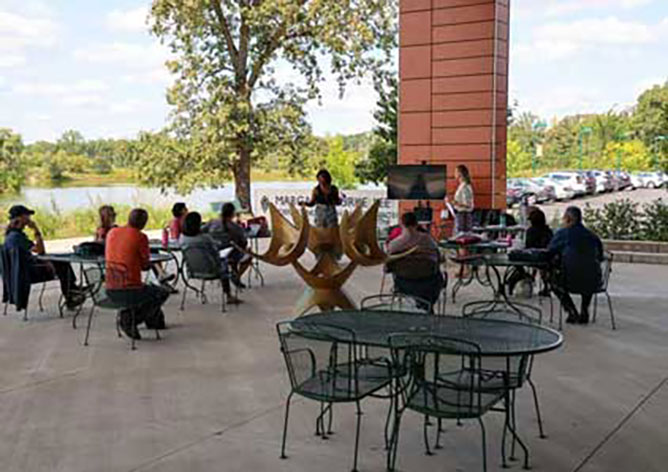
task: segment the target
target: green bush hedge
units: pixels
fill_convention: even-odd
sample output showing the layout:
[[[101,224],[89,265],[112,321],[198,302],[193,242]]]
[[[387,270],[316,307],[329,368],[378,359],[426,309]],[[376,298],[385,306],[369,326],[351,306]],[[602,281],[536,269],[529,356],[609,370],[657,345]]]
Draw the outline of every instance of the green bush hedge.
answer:
[[[642,206],[628,199],[619,200],[605,205],[601,208],[593,208],[587,205],[584,211],[585,225],[604,239],[668,242],[668,204],[661,198]]]

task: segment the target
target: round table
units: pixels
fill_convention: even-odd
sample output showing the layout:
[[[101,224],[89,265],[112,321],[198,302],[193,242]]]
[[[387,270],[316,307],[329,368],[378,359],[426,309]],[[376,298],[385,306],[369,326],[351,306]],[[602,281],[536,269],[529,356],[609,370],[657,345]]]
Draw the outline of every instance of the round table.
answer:
[[[105,256],[84,256],[73,253],[50,253],[48,254],[38,255],[37,258],[42,261],[59,262],[74,264],[92,264],[103,265],[105,262]],[[151,254],[150,259],[151,263],[161,263],[171,260],[171,256],[164,254]]]
[[[300,323],[306,331],[309,324],[317,324],[320,330],[329,326],[340,328],[354,332],[356,344],[380,347],[389,347],[389,337],[394,334],[428,334],[459,339],[474,343],[480,347],[482,356],[502,357],[545,353],[559,348],[563,343],[563,336],[556,331],[539,325],[499,320],[411,314],[385,311],[340,311],[311,314],[294,320],[292,324],[295,329],[300,329]],[[336,339],[338,330],[334,329],[329,334]],[[350,339],[340,339],[345,342]]]

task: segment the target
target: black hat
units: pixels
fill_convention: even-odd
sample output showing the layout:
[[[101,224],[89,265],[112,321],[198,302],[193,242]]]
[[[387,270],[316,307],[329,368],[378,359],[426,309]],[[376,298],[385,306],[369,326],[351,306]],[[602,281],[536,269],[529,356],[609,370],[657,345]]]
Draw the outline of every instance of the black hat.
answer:
[[[12,219],[17,218],[24,215],[32,215],[36,213],[32,210],[22,205],[15,205],[10,208],[9,213],[9,219]]]

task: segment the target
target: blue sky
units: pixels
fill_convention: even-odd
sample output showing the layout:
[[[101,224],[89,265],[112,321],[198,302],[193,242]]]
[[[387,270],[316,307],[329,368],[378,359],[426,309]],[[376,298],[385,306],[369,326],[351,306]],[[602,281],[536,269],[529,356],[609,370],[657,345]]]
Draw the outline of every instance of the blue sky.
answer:
[[[21,133],[27,143],[39,139],[54,139],[66,129],[79,129],[87,137],[132,137],[140,130],[159,129],[165,124],[169,110],[164,97],[169,78],[163,66],[167,53],[146,31],[144,21],[149,0],[0,0],[0,127],[9,127]],[[512,0],[512,11],[510,88],[512,100],[518,102],[522,110],[533,110],[548,119],[569,114],[621,109],[631,105],[641,90],[668,79],[668,0]],[[325,87],[322,105],[309,104],[309,112],[315,132],[321,135],[365,131],[373,126],[372,112],[376,98],[369,84],[352,85],[343,99],[339,100],[335,82],[330,81]]]

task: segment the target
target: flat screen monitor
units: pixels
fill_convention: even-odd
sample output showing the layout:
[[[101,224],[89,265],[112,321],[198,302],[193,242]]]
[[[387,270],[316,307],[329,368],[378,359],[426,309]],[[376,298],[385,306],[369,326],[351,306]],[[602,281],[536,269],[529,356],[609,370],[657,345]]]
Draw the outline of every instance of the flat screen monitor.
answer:
[[[390,167],[388,177],[388,199],[393,200],[441,200],[445,198],[446,194],[446,187],[447,169],[445,165],[399,165]]]

